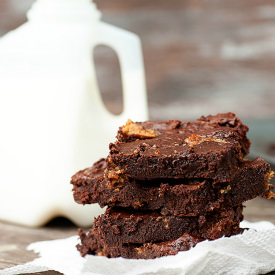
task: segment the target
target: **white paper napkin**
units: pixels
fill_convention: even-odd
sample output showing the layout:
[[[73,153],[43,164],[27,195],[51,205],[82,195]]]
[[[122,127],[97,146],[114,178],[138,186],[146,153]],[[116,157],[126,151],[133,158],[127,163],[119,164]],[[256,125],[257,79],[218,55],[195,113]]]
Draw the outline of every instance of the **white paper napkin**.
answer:
[[[128,275],[179,275],[186,274],[195,275],[204,274],[213,275],[221,274],[244,275],[263,274],[275,270],[275,226],[269,222],[250,223],[243,221],[240,227],[251,228],[242,234],[228,238],[224,237],[214,241],[205,241],[198,244],[190,250],[185,252],[181,252],[174,256],[170,256],[159,258],[152,260],[133,260],[121,258],[108,259],[101,256],[93,256],[89,255],[84,258],[81,257],[75,246],[79,241],[77,236],[59,240],[39,242],[31,244],[28,249],[39,253],[40,257],[29,263],[17,266],[0,271],[0,274],[10,275],[43,271],[50,270],[55,270],[68,275],[119,275],[123,274]]]

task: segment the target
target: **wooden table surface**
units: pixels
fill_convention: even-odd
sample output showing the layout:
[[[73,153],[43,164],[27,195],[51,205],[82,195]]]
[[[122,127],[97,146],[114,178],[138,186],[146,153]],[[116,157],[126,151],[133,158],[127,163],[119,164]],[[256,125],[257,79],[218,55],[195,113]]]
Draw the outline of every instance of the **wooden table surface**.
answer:
[[[207,1],[189,0],[159,0],[157,5],[155,0],[135,0],[131,1],[117,0],[96,0],[97,5],[103,13],[103,20],[120,27],[135,32],[141,37],[144,53],[149,105],[150,118],[155,120],[164,119],[194,119],[202,114],[206,115],[210,113],[233,111],[243,118],[275,118],[275,89],[274,82],[275,60],[275,3],[271,0],[257,0],[223,1],[211,0]],[[77,227],[67,221],[58,219],[46,226],[35,229],[0,223],[0,269],[28,262],[38,256],[32,252],[26,251],[26,247],[31,243],[38,241],[64,238],[77,234]],[[104,101],[108,108],[116,114],[122,110],[121,85],[116,57],[112,51],[103,47],[97,49],[95,58],[98,66],[98,75]],[[35,0],[0,0],[0,36],[26,21],[25,12]],[[249,221],[255,221],[266,220],[275,223],[275,200],[267,200],[258,198],[247,203],[244,211],[245,219]],[[43,274],[53,274],[53,272],[44,272]]]

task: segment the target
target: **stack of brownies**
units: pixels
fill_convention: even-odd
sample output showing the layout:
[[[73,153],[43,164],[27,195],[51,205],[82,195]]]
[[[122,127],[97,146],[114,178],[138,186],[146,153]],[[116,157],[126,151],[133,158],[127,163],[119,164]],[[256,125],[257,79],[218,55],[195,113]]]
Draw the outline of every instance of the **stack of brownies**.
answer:
[[[81,243],[77,246],[82,256],[89,254],[111,257],[140,258],[153,258],[176,254],[180,251],[188,250],[199,242],[207,239],[211,240],[240,233],[244,230],[239,227],[242,216],[242,203],[258,196],[269,198],[275,197],[271,191],[272,186],[268,183],[273,174],[268,164],[260,157],[252,161],[243,159],[249,152],[250,142],[246,135],[248,128],[232,113],[203,117],[194,122],[183,122],[172,120],[165,122],[153,122],[149,121],[134,123],[130,120],[118,130],[117,142],[110,144],[110,152],[107,158],[99,160],[90,168],[80,171],[72,177],[74,198],[77,203],[84,204],[99,203],[100,207],[108,206],[105,213],[94,219],[94,226],[86,234],[80,228],[79,232]]]

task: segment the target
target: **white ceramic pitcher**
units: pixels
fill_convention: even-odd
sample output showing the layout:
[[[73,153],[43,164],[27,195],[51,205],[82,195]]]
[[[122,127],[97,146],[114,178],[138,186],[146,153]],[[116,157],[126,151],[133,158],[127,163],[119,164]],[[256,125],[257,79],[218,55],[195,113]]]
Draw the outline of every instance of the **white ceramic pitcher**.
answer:
[[[70,182],[71,176],[79,170],[90,166],[101,157],[107,156],[109,142],[114,141],[118,126],[124,124],[128,118],[135,120],[147,120],[147,106],[142,55],[140,41],[136,35],[100,21],[100,13],[89,0],[37,0],[28,13],[28,22],[0,39],[0,220],[30,226],[40,226],[56,216],[65,216],[81,227],[92,224],[93,216],[103,212],[97,205],[82,206],[74,202]],[[96,79],[92,55],[94,46],[104,44],[114,49],[120,61],[123,91],[123,113],[116,116],[107,111],[100,96]]]

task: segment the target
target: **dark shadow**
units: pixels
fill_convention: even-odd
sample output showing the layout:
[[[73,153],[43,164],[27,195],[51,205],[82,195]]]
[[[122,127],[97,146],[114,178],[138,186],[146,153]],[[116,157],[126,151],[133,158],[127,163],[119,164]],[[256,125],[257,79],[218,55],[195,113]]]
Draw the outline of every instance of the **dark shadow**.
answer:
[[[33,273],[23,273],[20,275],[57,275],[64,274],[56,271],[50,270],[48,271],[39,272]]]
[[[45,225],[45,227],[52,228],[63,228],[61,227],[68,228],[77,228],[75,224],[72,223],[69,219],[62,217],[57,217],[53,219]]]

